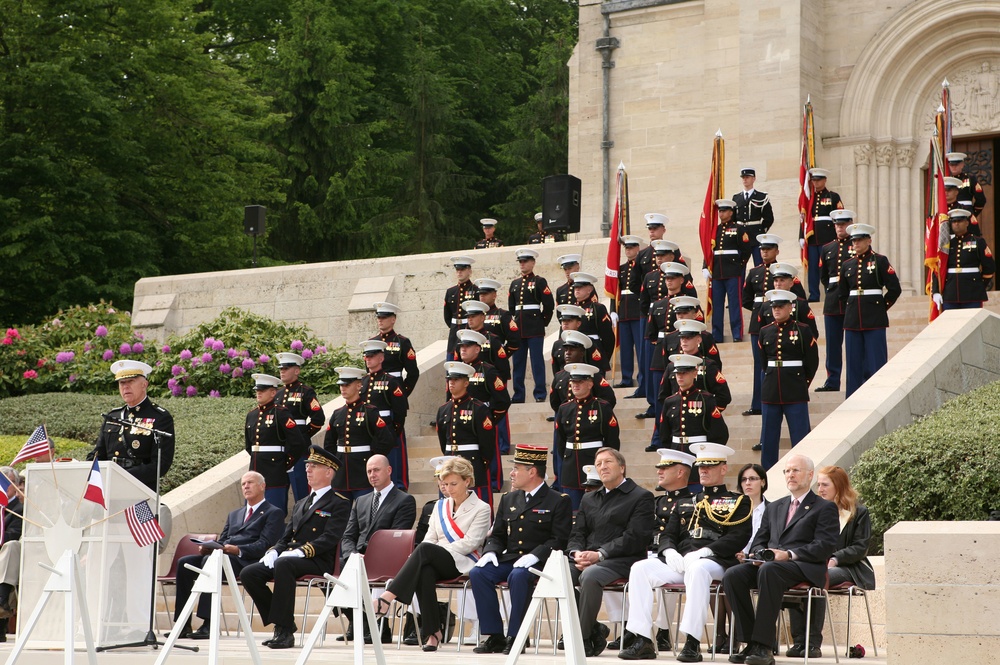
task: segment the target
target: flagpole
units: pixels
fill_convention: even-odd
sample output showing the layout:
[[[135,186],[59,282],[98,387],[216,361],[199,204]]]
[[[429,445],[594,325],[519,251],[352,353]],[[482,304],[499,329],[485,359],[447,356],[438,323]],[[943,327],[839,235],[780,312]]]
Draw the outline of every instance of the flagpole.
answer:
[[[107,521],[127,511],[130,506],[121,510],[95,522],[87,526],[81,528],[83,529],[88,529]]]
[[[22,498],[26,506],[30,505],[50,522],[50,526],[54,526],[54,524],[44,513],[37,504],[35,504],[29,500],[25,492],[20,489],[17,484],[11,483],[14,488],[16,493]],[[40,528],[44,528],[34,522],[30,522]]]
[[[40,529],[44,529],[47,528],[43,526],[34,521],[27,518],[23,515],[17,513],[13,511],[8,508],[4,508],[5,512],[13,516],[17,517],[30,524]]]
[[[59,487],[57,477],[54,467],[54,462],[55,444],[49,437],[46,424],[43,420],[42,428],[46,439],[50,445],[49,460],[56,492],[58,495]]]

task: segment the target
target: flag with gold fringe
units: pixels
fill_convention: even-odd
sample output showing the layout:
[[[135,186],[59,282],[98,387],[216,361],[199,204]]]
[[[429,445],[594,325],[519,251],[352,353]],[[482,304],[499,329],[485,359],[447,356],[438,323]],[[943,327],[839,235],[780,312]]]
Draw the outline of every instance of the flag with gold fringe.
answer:
[[[925,255],[924,264],[927,269],[925,291],[929,298],[929,321],[934,321],[940,313],[932,297],[932,286],[935,279],[943,289],[944,271],[947,267],[947,261],[950,248],[950,231],[948,225],[948,205],[945,197],[943,163],[940,138],[935,130],[935,135],[930,142],[930,154],[925,193]],[[940,110],[935,124],[943,122]]]
[[[811,97],[807,95],[807,100],[803,107],[801,135],[801,151],[799,177],[800,187],[798,205],[800,214],[801,234],[807,245],[810,237],[814,235],[814,221],[812,217],[812,201],[814,193],[809,175],[809,171],[815,166],[815,140],[813,116],[813,110],[811,104]],[[801,259],[804,275],[807,269],[808,261],[808,251],[804,245],[801,249]]]
[[[714,246],[718,222],[718,212],[714,202],[724,196],[724,177],[725,155],[724,141],[721,129],[716,132],[713,142],[712,161],[705,199],[699,225],[699,237],[705,265],[710,271],[713,265]],[[706,297],[705,320],[709,321],[712,314],[712,298],[711,279],[706,286]]]

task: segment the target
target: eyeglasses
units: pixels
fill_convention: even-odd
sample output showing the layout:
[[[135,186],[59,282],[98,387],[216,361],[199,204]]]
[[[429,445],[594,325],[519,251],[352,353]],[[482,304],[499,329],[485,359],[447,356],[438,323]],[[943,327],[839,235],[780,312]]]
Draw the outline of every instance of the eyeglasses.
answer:
[[[743,478],[742,478],[740,482],[742,483],[751,482],[756,482],[761,481],[761,478],[752,476],[748,476]]]

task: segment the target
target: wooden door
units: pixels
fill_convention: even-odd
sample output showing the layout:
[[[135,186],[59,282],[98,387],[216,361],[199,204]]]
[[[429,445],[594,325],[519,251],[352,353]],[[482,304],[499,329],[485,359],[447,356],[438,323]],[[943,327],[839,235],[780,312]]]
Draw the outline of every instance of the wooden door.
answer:
[[[980,228],[990,247],[995,252],[997,248],[996,240],[997,236],[996,224],[997,214],[997,204],[995,194],[996,155],[1000,146],[1000,138],[996,137],[982,138],[978,137],[971,139],[953,139],[953,150],[967,154],[966,168],[969,172],[976,176],[986,195],[986,205],[979,218]]]

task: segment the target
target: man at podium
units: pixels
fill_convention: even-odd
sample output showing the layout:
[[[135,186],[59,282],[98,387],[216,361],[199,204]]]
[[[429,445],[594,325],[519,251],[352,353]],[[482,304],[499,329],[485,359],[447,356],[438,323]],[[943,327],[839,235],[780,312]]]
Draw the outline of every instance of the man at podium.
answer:
[[[125,405],[111,411],[107,415],[95,447],[87,456],[87,460],[111,461],[119,465],[139,481],[155,491],[157,462],[156,443],[160,448],[160,478],[167,473],[172,463],[175,448],[173,419],[169,412],[150,401],[147,395],[148,377],[153,368],[140,361],[122,360],[112,364],[111,369]],[[155,441],[153,429],[169,435],[161,435]],[[130,428],[121,423],[131,423]]]

